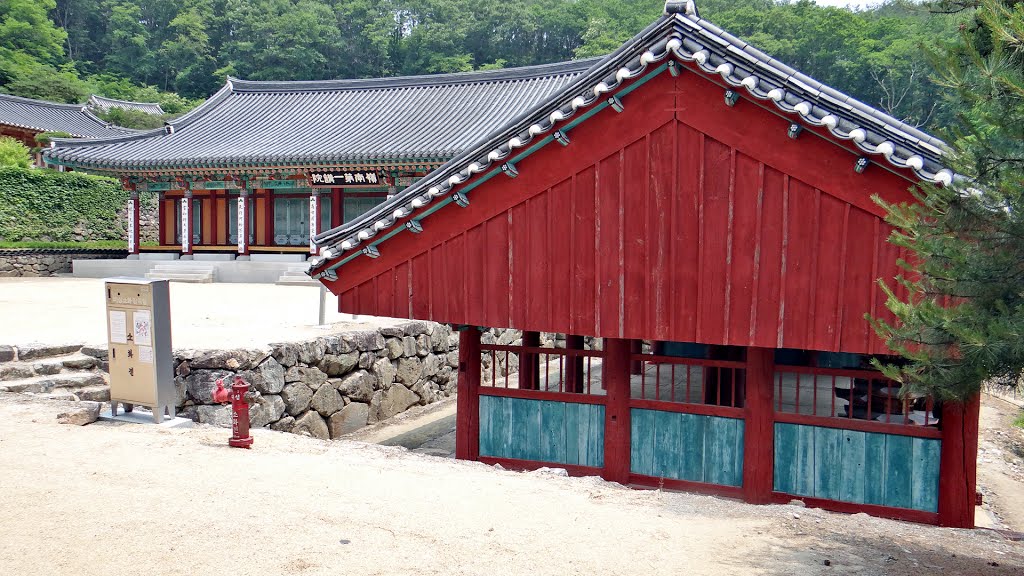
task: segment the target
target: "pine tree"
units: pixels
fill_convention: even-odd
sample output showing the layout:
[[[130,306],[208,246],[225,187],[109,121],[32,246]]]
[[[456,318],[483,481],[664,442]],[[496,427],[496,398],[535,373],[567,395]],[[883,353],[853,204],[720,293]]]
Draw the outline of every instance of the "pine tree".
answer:
[[[1004,3],[984,0],[976,12],[974,24],[962,26],[959,41],[933,54],[938,73],[936,81],[947,89],[958,112],[958,123],[946,134],[950,143],[949,165],[959,176],[950,187],[924,185],[915,194],[918,204],[887,205],[889,222],[897,227],[890,241],[909,250],[912,257],[904,266],[907,272],[898,280],[907,290],[883,285],[888,295],[887,305],[897,318],[893,324],[872,320],[877,331],[906,361],[882,367],[887,374],[905,383],[912,392],[935,395],[938,399],[967,400],[985,385],[1018,387],[1024,367],[1024,154],[1024,4],[1012,0]]]

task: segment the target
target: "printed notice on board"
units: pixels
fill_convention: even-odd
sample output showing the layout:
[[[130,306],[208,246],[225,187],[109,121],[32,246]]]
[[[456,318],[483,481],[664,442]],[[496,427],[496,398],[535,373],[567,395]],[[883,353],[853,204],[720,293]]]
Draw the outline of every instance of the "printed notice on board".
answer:
[[[139,357],[139,361],[142,363],[153,364],[153,348],[149,346],[138,346]]]
[[[139,346],[150,346],[152,337],[151,330],[151,316],[149,310],[138,310],[133,312],[133,331],[135,344]]]
[[[110,334],[110,341],[113,343],[123,344],[127,343],[127,326],[126,311],[113,310],[109,312]]]

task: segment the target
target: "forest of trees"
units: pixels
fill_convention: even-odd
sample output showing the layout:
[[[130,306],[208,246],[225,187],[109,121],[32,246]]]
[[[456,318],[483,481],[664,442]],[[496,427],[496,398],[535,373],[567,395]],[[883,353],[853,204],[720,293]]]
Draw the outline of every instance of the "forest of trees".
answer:
[[[659,17],[665,0],[5,0],[0,6],[0,92],[65,102],[83,102],[91,92],[124,99],[159,101],[169,113],[180,113],[215,92],[229,75],[256,80],[304,80],[436,73],[537,64],[605,54]],[[780,2],[773,0],[700,0],[702,16],[796,68],[915,125],[932,126],[945,116],[921,48],[954,36],[963,14],[941,16],[910,0],[893,0],[863,11],[821,7],[807,0]]]

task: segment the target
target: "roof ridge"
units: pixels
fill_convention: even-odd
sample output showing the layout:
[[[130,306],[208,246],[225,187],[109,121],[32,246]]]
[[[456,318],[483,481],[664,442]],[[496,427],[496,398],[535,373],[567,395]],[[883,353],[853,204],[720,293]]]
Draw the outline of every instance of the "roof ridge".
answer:
[[[29,98],[12,95],[4,93],[0,93],[0,99],[52,108],[75,110],[81,110],[85,108],[87,104],[67,104]]]
[[[407,87],[425,87],[441,85],[477,83],[527,79],[559,75],[587,70],[602,57],[592,58],[518,67],[450,73],[374,78],[360,78],[302,81],[264,81],[246,80],[229,77],[229,82],[235,92],[288,92],[377,88],[381,89]]]
[[[142,102],[130,101],[107,97],[97,94],[91,94],[90,99],[104,100],[106,101],[119,103],[126,104],[145,105],[150,106],[159,106],[159,102]]]

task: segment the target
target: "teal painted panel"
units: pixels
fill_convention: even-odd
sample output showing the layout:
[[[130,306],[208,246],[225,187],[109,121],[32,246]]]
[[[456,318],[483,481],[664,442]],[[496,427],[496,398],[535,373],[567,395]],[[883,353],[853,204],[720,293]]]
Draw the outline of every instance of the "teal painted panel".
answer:
[[[795,478],[794,493],[801,495],[814,496],[814,479],[815,475],[814,464],[814,427],[808,426],[798,426],[797,431],[798,440],[796,453],[793,460],[795,467]]]
[[[888,435],[868,433],[865,437],[865,490],[864,503],[881,505],[885,504],[885,482],[887,473],[886,460],[886,446]]]
[[[493,456],[494,452],[492,446],[495,435],[494,426],[497,419],[493,413],[497,408],[494,397],[486,396],[481,396],[479,400],[479,423],[480,429],[478,450],[481,456]]]
[[[662,478],[679,478],[680,473],[681,455],[687,448],[681,441],[681,431],[682,421],[677,414],[666,412],[655,412],[654,467],[653,475]]]
[[[565,450],[563,462],[567,464],[580,464],[580,440],[582,436],[580,427],[581,415],[580,409],[583,405],[567,403],[564,406],[564,450]],[[585,460],[586,453],[584,449],[583,455]],[[583,424],[585,426],[590,422],[588,421]]]
[[[489,396],[480,396],[480,455],[486,456],[599,467],[603,467],[604,433],[604,406]]]
[[[723,485],[738,486],[742,485],[742,431],[743,422],[737,419],[705,416],[706,427],[705,438],[705,467],[704,474],[706,482]]]
[[[706,417],[692,414],[680,414],[681,447],[683,451],[681,455],[678,479],[699,482],[707,481],[705,475],[705,450]]]
[[[653,410],[631,409],[630,415],[631,423],[631,472],[643,475],[654,475],[655,414]]]
[[[594,405],[590,405],[590,423],[588,451],[588,465],[598,467],[603,467],[604,463],[604,439],[605,421],[606,415],[604,406]]]
[[[941,440],[880,433],[862,432],[811,426],[777,423],[775,427],[775,455],[774,486],[776,491],[796,495],[933,512],[937,511],[939,468]]]
[[[631,472],[650,476],[735,486],[742,484],[743,442],[744,424],[742,420],[709,416],[640,409],[632,409],[631,414]]]
[[[889,435],[886,446],[886,454],[887,470],[885,492],[885,505],[906,508],[910,508],[912,504],[912,477],[913,437]]]
[[[539,445],[541,450],[538,460],[563,463],[567,462],[565,447],[565,428],[566,424],[565,403],[561,402],[539,402],[541,414],[541,437]]]
[[[773,486],[775,491],[791,494],[795,493],[796,479],[796,467],[793,460],[798,450],[798,445],[799,438],[796,424],[776,423],[774,430],[774,457]]]
[[[832,428],[814,427],[814,485],[813,492],[816,497],[837,500],[841,497],[842,461],[842,430]]]
[[[912,508],[933,512],[937,512],[939,477],[939,468],[941,441],[937,439],[913,438],[912,484]]]
[[[865,495],[865,442],[866,434],[863,432],[847,430],[841,430],[842,456],[840,466],[840,494],[837,500],[856,503],[863,503]]]

